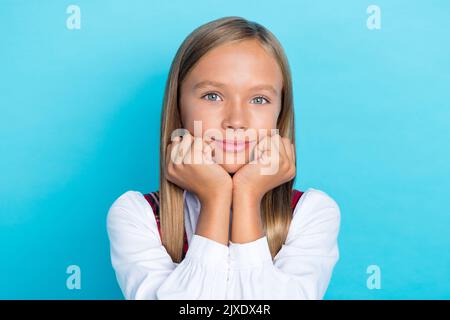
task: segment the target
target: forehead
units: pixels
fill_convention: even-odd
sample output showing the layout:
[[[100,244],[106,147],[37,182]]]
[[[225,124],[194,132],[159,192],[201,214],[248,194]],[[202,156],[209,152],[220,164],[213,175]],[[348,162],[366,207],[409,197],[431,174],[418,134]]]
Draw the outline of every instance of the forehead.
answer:
[[[208,80],[223,83],[230,87],[243,88],[263,84],[269,84],[275,87],[280,93],[282,86],[282,74],[277,61],[272,54],[265,49],[257,40],[245,40],[243,41],[227,43],[217,47],[211,50],[201,58],[189,73],[185,80],[193,86],[198,82]]]

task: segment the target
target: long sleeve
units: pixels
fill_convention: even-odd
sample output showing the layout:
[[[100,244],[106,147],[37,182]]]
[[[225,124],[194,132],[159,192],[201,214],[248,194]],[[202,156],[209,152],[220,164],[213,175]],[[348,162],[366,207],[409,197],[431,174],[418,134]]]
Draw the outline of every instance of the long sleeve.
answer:
[[[118,198],[108,211],[107,224],[107,229],[110,242],[111,260],[120,287],[126,299],[223,299],[226,291],[227,275],[227,266],[229,250],[227,246],[201,236],[193,234],[186,256],[181,263],[174,263],[161,242],[156,222],[152,210],[141,193],[134,191],[128,191]]]
[[[322,299],[328,286],[334,266],[339,258],[337,239],[340,222],[340,210],[336,202],[323,192],[311,188],[304,195],[295,208],[293,217],[285,243],[272,261],[266,235],[252,242],[241,244],[230,242],[229,248],[230,258],[230,279],[227,299]]]

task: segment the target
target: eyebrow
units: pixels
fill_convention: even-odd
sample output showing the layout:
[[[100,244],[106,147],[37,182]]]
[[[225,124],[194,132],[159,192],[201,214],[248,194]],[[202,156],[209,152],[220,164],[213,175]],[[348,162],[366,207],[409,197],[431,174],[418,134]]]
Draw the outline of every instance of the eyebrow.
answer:
[[[216,81],[204,80],[194,85],[193,89],[195,90],[208,86],[212,86],[221,88],[225,88],[227,86],[223,83],[217,82]],[[254,90],[267,90],[271,92],[276,95],[278,95],[278,91],[271,85],[267,84],[260,84],[262,85],[257,85],[249,89]]]

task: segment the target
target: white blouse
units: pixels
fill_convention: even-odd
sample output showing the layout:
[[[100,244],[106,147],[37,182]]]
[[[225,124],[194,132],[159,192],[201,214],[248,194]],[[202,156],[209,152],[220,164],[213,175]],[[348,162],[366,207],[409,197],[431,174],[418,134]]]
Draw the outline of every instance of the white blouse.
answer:
[[[114,202],[108,212],[107,227],[110,243],[112,264],[120,287],[126,299],[322,299],[328,286],[335,265],[339,258],[337,239],[340,225],[340,210],[336,202],[324,192],[310,188],[302,195],[293,212],[293,217],[285,243],[272,261],[266,236],[252,242],[241,244],[230,242],[228,246],[194,233],[200,210],[200,202],[194,193],[184,191],[183,195],[185,203],[185,225],[188,242],[188,250],[184,259],[179,263],[174,263],[161,242],[157,224],[151,207],[141,192],[135,191],[127,191]]]

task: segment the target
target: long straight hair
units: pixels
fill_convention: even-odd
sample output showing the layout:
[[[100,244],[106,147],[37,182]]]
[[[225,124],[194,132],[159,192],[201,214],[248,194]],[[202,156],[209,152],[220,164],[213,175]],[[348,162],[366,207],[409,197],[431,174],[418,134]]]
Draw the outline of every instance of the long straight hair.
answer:
[[[202,56],[212,49],[229,42],[256,39],[270,53],[274,56],[281,70],[283,77],[281,108],[277,121],[277,128],[281,136],[289,137],[295,147],[293,100],[291,75],[289,65],[282,46],[273,34],[260,24],[238,17],[225,17],[205,24],[194,30],[183,42],[177,52],[171,65],[165,89],[161,122],[160,167],[160,218],[162,243],[174,262],[178,263],[182,260],[184,231],[184,208],[183,189],[166,179],[166,150],[171,141],[171,135],[174,130],[182,127],[179,106],[179,89],[184,78]],[[278,253],[286,239],[292,217],[291,201],[294,179],[273,189],[265,194],[261,201],[261,215],[264,231],[267,237],[272,258]]]

